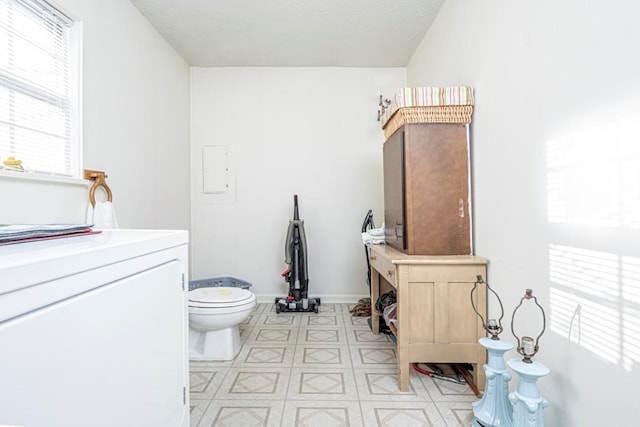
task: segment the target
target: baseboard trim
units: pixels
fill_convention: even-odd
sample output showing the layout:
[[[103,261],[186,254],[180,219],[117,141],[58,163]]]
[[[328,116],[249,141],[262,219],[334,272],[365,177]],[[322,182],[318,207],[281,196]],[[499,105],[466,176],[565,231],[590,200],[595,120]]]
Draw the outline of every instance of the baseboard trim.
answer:
[[[322,303],[329,303],[333,304],[337,303],[354,304],[358,302],[362,298],[366,298],[370,296],[366,294],[358,295],[349,295],[319,294],[315,294],[311,293],[310,296],[312,298],[320,298]],[[256,293],[257,303],[275,303],[275,298],[283,298],[287,296],[283,294],[279,295],[271,294],[260,294]]]

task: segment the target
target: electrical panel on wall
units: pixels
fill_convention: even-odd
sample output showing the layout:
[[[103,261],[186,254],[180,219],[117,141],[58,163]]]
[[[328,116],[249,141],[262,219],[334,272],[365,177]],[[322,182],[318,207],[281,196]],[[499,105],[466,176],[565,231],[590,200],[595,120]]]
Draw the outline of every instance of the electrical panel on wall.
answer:
[[[202,158],[203,184],[203,192],[206,194],[221,194],[226,193],[229,189],[229,179],[228,156],[228,152],[225,146],[211,146],[203,146]]]
[[[201,160],[201,170],[202,176],[200,193],[206,202],[219,203],[230,203],[235,201],[235,179],[231,165],[231,158],[228,146],[222,145],[206,145],[202,147]]]

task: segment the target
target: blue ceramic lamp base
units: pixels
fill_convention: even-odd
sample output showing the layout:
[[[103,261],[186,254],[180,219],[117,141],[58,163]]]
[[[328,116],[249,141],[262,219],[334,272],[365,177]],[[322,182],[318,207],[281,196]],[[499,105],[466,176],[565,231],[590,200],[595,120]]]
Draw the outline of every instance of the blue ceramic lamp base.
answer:
[[[488,353],[488,363],[483,367],[486,374],[486,382],[484,394],[480,400],[472,403],[473,408],[474,420],[471,427],[508,427],[512,426],[512,414],[513,408],[508,398],[508,394],[509,388],[508,384],[511,379],[511,375],[505,366],[504,357],[504,353],[512,349],[514,344],[499,340],[493,340],[489,338],[480,338],[479,343],[486,348]]]
[[[542,363],[535,361],[530,363],[526,363],[520,358],[511,359],[507,362],[510,368],[518,374],[519,378],[519,383],[516,391],[509,393],[509,399],[513,407],[513,425],[521,427],[544,427],[544,416],[543,411],[548,405],[548,401],[539,394],[536,383],[538,379],[549,374],[550,370]]]

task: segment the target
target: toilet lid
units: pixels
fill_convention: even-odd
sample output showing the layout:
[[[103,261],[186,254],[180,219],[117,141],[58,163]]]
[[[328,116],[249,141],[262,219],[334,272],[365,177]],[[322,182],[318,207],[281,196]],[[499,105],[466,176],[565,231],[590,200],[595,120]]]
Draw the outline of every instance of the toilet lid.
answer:
[[[248,290],[237,287],[207,287],[195,289],[189,292],[189,305],[197,307],[229,307],[247,304],[255,300],[255,295]]]

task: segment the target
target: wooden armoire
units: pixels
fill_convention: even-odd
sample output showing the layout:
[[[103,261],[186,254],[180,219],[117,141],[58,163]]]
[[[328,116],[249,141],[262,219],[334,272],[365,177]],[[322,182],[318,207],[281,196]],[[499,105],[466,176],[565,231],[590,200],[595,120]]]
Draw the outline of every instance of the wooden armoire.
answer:
[[[385,142],[383,148],[385,227],[385,239],[387,244],[410,255],[469,255],[473,253],[472,243],[468,124],[411,123],[400,126]]]

